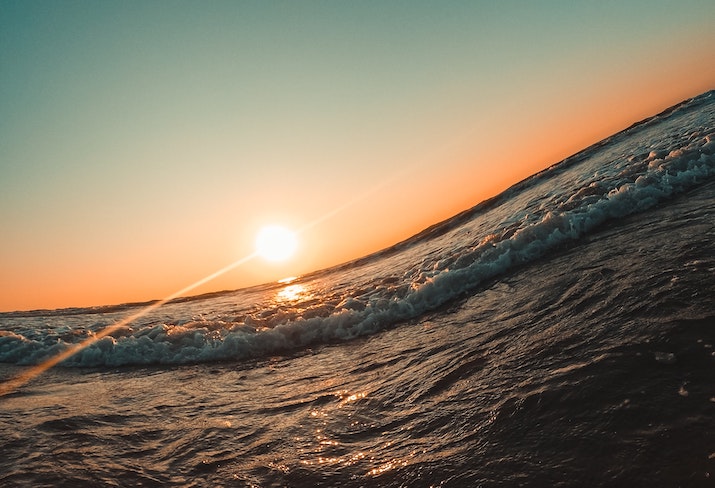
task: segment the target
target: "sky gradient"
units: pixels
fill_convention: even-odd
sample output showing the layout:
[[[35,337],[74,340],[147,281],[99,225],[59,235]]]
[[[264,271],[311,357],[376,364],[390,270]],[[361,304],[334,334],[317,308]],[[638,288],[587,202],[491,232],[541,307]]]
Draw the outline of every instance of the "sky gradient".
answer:
[[[715,3],[711,0],[566,2],[350,2],[0,1],[0,311],[102,305],[162,298],[253,252],[254,237],[262,225],[279,224],[302,230],[296,257],[279,265],[255,258],[198,289],[194,293],[249,286],[334,265],[389,246],[500,191],[514,183],[627,126],[684,99],[715,88]]]

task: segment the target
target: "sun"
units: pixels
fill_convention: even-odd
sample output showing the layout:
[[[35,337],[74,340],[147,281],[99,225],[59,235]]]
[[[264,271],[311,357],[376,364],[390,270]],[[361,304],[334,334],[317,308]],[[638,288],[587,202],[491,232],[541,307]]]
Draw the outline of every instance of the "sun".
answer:
[[[283,261],[291,257],[297,248],[298,242],[295,234],[287,228],[276,225],[270,225],[262,228],[258,233],[255,242],[256,253],[269,261]]]

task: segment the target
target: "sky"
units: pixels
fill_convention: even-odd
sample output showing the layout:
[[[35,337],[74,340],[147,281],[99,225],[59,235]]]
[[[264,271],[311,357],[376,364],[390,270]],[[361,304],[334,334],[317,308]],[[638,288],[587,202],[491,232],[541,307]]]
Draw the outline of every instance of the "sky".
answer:
[[[715,3],[711,0],[525,1],[361,2],[323,1],[62,1],[0,1],[0,311],[94,306],[160,299],[254,252],[254,239],[261,226],[277,223],[299,231],[296,255],[280,264],[254,258],[195,290],[192,294],[254,285],[335,265],[387,247],[482,201],[522,179],[627,126],[687,98],[715,88]]]

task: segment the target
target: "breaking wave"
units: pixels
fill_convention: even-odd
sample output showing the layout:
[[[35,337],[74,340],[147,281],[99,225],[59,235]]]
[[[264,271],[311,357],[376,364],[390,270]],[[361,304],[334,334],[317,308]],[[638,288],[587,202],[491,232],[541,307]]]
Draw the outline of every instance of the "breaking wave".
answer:
[[[343,341],[374,333],[429,312],[496,277],[535,260],[560,247],[574,243],[601,226],[651,208],[715,177],[715,98],[711,92],[636,125],[520,183],[484,205],[439,225],[439,232],[427,233],[393,248],[391,252],[295,280],[291,283],[240,291],[201,301],[205,310],[210,299],[216,301],[213,314],[197,314],[190,302],[169,305],[180,311],[169,320],[150,316],[145,322],[120,327],[62,363],[66,366],[91,367],[154,364],[178,364],[266,357],[305,348],[312,345]],[[101,314],[78,310],[69,321],[66,316],[52,313],[22,316],[5,314],[5,330],[0,331],[0,363],[35,364],[61,352],[119,320],[118,312]]]

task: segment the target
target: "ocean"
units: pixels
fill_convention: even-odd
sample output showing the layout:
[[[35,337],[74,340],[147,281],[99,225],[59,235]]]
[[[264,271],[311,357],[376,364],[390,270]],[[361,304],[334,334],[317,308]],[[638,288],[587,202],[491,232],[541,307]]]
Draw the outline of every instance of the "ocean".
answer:
[[[638,123],[514,185],[506,191],[385,250],[336,267],[262,286],[172,301],[127,324],[113,327],[110,334],[0,398],[0,486],[371,487],[533,487],[549,486],[715,487],[715,91],[710,91]],[[143,305],[0,313],[0,378],[5,386],[32,367],[136,313]]]

